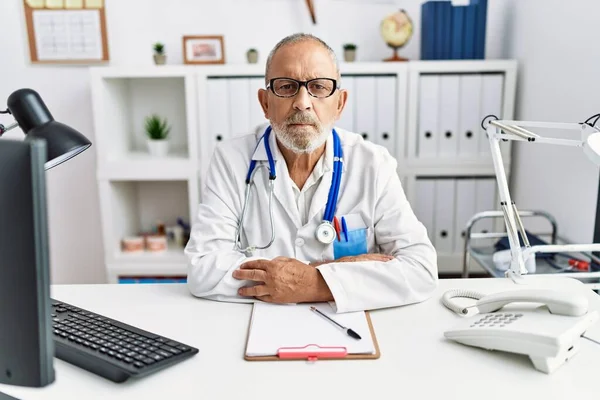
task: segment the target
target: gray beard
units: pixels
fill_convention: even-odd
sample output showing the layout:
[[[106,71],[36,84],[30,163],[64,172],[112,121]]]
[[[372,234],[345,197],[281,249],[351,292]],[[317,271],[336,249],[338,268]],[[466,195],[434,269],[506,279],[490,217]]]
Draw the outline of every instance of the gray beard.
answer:
[[[284,129],[280,129],[273,124],[273,130],[277,138],[285,148],[297,154],[308,154],[313,152],[325,143],[331,132],[332,128],[328,127],[323,127],[315,138],[306,143],[300,143],[299,136],[289,132]]]

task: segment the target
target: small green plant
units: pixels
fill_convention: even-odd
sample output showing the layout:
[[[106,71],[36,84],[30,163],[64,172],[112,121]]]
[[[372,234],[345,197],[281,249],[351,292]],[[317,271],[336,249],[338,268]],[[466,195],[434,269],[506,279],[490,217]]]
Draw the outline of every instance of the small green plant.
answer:
[[[154,44],[153,47],[155,54],[160,55],[164,54],[164,44],[158,42]]]
[[[167,125],[167,119],[161,119],[157,114],[153,114],[145,118],[145,129],[147,134],[150,139],[155,140],[163,140],[167,138],[170,131],[171,127]]]
[[[355,44],[349,43],[348,44],[344,44],[343,47],[344,50],[356,50],[357,46]]]
[[[257,49],[253,48],[251,48],[247,51],[250,53],[252,53],[257,52]]]

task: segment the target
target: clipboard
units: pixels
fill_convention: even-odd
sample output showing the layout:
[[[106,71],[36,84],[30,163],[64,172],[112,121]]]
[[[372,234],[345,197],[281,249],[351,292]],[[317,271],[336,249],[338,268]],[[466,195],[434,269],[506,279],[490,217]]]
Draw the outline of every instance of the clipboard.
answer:
[[[254,314],[250,320],[248,326],[244,355],[245,361],[299,361],[336,360],[344,359],[353,360],[371,360],[380,358],[380,351],[376,335],[371,320],[369,311],[365,311],[364,313],[374,348],[374,352],[369,354],[349,354],[347,348],[343,346],[322,346],[316,343],[307,343],[302,346],[282,346],[277,349],[277,354],[271,355],[248,356],[248,348]],[[311,305],[297,305],[292,307],[307,307]],[[257,304],[258,303],[254,303],[253,309],[253,315]],[[343,331],[338,331],[339,335],[343,335]],[[327,321],[319,321],[326,325]]]

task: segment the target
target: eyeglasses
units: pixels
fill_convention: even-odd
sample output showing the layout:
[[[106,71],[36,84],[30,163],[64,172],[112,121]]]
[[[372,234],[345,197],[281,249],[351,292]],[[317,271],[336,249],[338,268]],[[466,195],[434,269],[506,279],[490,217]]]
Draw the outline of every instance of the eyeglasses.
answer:
[[[326,98],[332,95],[338,87],[336,79],[326,78],[318,78],[305,81],[300,81],[289,78],[272,78],[269,82],[267,89],[270,89],[276,96],[285,98],[294,97],[299,91],[301,86],[305,87],[310,95],[317,98]]]

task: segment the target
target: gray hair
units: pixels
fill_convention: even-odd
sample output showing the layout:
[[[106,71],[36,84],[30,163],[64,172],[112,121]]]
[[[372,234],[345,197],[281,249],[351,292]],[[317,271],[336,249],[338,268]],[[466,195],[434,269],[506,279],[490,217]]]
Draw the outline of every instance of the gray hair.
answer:
[[[284,46],[293,44],[305,41],[312,41],[316,42],[325,48],[328,52],[336,68],[337,76],[339,80],[340,75],[339,64],[336,56],[334,51],[329,45],[319,38],[311,34],[301,33],[297,33],[288,36],[279,41],[271,51],[269,54],[266,64],[265,75],[265,80],[267,80],[268,73],[271,66],[272,60],[277,51]]]

